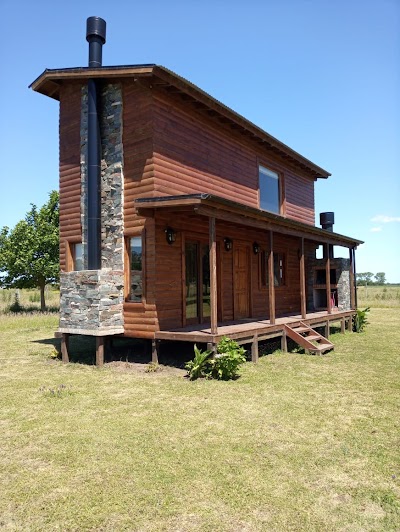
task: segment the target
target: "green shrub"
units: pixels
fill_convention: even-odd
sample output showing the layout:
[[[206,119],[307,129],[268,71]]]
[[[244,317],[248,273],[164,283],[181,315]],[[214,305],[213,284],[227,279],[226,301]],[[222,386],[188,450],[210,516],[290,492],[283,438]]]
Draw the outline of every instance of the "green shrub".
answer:
[[[223,336],[217,347],[217,353],[213,359],[210,362],[212,366],[212,377],[221,380],[228,380],[237,378],[239,366],[246,361],[245,353],[245,349],[239,345],[236,341]]]
[[[356,310],[356,315],[353,316],[353,332],[355,332],[359,333],[363,332],[366,326],[369,322],[367,320],[367,314],[370,310],[370,307],[368,307],[363,310],[359,309]]]
[[[200,377],[210,377],[210,366],[209,361],[213,354],[212,351],[200,351],[195,343],[194,348],[194,352],[195,354],[194,359],[186,363],[185,367],[188,371],[188,373],[190,380],[195,380]]]
[[[194,380],[200,377],[211,378],[222,380],[229,380],[237,377],[239,366],[246,361],[245,352],[244,348],[240,347],[237,342],[224,336],[217,346],[217,354],[213,357],[212,351],[200,351],[195,344],[194,348],[195,356],[193,360],[188,362],[185,367],[188,371],[190,380]]]
[[[14,296],[14,302],[9,306],[8,310],[13,313],[23,312],[23,308],[20,303],[20,297],[19,290],[16,290]]]

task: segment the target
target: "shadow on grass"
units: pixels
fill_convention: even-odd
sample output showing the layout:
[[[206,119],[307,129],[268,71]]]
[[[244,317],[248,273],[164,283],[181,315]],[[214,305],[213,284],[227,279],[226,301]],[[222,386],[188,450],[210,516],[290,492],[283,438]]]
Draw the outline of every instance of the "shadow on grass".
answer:
[[[105,352],[105,363],[110,362],[124,362],[142,364],[149,364],[151,361],[151,341],[131,338],[121,338],[115,337],[107,342]],[[159,346],[159,364],[183,369],[187,361],[193,359],[193,344],[185,342],[161,342]],[[90,365],[94,365],[96,360],[96,338],[91,336],[79,335],[71,335],[69,339],[69,358],[71,363],[78,363]],[[52,345],[61,354],[61,338],[43,338],[32,342],[47,345]],[[202,349],[206,349],[205,345],[198,345]]]
[[[42,315],[45,314],[59,314],[59,307],[54,306],[46,307],[44,311],[41,311],[38,307],[33,305],[27,306],[22,306],[14,304],[4,310],[3,313],[9,315],[34,314]]]

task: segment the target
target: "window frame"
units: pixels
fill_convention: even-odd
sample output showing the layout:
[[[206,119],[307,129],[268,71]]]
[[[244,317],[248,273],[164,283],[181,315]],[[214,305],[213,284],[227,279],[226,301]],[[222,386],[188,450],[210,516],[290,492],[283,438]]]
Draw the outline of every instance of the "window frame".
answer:
[[[260,210],[274,214],[285,216],[285,194],[284,177],[284,173],[274,165],[266,162],[260,159],[257,160],[258,178],[258,205]],[[261,208],[261,186],[260,171],[261,167],[277,175],[278,181],[278,210],[277,212]]]
[[[146,301],[146,263],[145,230],[124,236],[124,278],[125,282],[124,285],[124,298],[126,302],[135,305],[143,305]],[[142,262],[142,293],[140,301],[131,299],[132,294],[131,285],[131,278],[132,274],[131,265],[131,241],[135,238],[141,238],[142,250],[141,262]]]
[[[81,240],[77,240],[75,241],[66,241],[66,271],[69,272],[77,271],[81,271],[85,270],[84,264],[83,253],[83,244]],[[82,246],[82,268],[76,270],[76,246]]]
[[[274,268],[274,287],[276,289],[283,288],[287,286],[287,251],[278,250],[273,252]],[[269,252],[263,249],[259,255],[259,286],[261,290],[266,290],[269,286],[268,259]],[[282,276],[276,278],[275,273],[275,267],[277,262],[279,264],[280,259],[282,262]],[[275,282],[278,279],[278,283]]]

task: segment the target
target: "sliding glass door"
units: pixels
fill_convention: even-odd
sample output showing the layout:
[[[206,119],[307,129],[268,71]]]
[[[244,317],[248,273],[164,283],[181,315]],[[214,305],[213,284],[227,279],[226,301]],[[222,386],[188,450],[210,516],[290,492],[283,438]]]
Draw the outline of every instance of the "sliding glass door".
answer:
[[[185,244],[185,285],[186,292],[185,299],[186,323],[201,323],[209,321],[210,315],[210,280],[209,257],[209,245],[198,241],[187,241]]]

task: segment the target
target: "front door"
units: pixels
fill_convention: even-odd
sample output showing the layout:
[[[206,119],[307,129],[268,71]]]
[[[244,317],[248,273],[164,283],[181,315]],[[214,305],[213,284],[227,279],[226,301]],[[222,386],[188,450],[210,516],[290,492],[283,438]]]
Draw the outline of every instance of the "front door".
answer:
[[[209,245],[198,241],[187,241],[185,245],[185,315],[186,323],[201,323],[210,321],[210,279],[209,256]]]
[[[249,317],[249,310],[250,274],[249,247],[244,245],[236,245],[234,248],[234,270],[233,274],[234,282],[234,319],[240,319]]]

